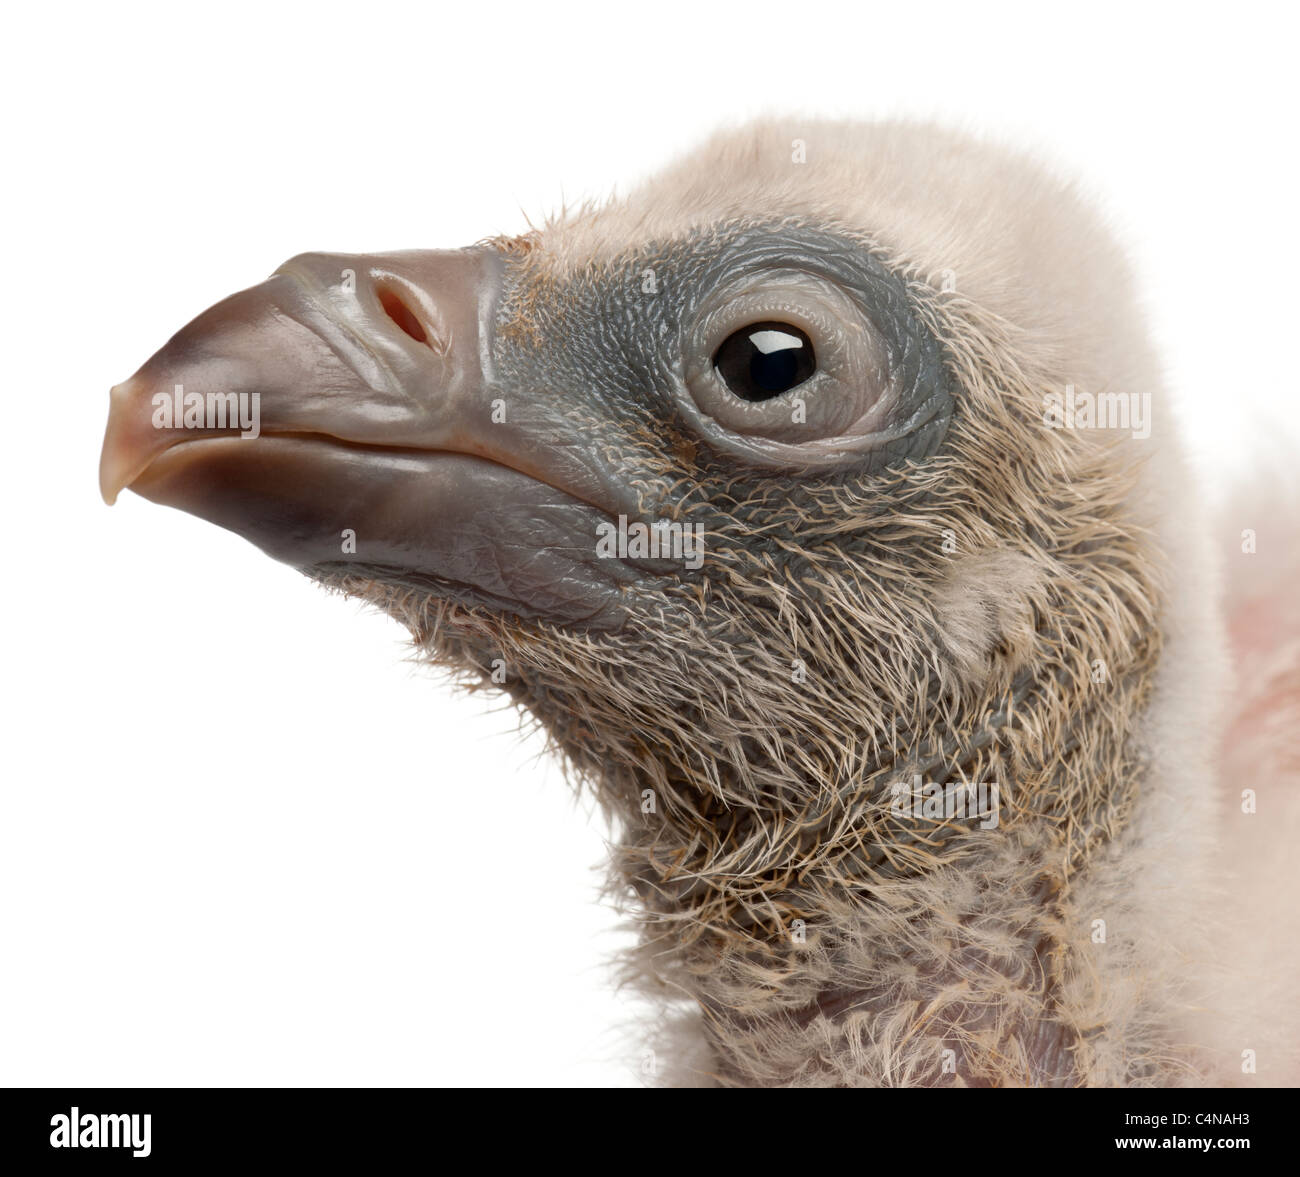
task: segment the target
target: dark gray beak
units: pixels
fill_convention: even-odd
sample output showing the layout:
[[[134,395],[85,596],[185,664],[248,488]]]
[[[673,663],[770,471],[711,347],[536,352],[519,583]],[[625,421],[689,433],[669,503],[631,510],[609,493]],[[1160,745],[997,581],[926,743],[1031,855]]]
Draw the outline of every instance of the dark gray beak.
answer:
[[[461,251],[424,251],[358,256],[311,254],[292,258],[267,281],[216,304],[177,334],[130,379],[114,388],[100,471],[101,494],[111,504],[123,488],[202,517],[248,538],[272,556],[320,577],[360,575],[518,614],[569,623],[613,624],[620,588],[636,576],[622,561],[595,561],[596,524],[608,517],[600,485],[577,476],[563,455],[574,447],[537,413],[508,410],[492,373],[492,326],[502,286],[502,263],[496,251],[482,247]]]

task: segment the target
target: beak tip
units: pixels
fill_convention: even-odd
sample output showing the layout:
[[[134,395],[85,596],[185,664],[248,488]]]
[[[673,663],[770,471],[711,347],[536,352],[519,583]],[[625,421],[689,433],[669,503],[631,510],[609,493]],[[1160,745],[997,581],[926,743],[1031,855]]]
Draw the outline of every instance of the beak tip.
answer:
[[[107,506],[114,506],[121,492],[130,482],[129,471],[124,468],[127,458],[121,420],[130,401],[132,381],[125,381],[110,390],[110,407],[109,418],[102,447],[98,478],[100,495]]]
[[[124,485],[121,479],[111,467],[107,446],[101,460],[98,481],[100,495],[106,505],[110,506],[114,505]]]

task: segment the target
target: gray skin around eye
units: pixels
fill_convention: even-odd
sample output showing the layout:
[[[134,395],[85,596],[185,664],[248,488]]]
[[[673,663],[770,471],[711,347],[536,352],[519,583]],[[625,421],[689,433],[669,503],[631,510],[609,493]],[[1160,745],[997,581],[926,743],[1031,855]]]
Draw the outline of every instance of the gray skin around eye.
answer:
[[[659,247],[651,246],[594,273],[583,274],[549,290],[544,313],[543,346],[499,338],[495,356],[498,375],[505,387],[547,398],[575,424],[590,421],[589,443],[601,444],[602,422],[640,423],[661,433],[666,421],[688,435],[694,432],[682,415],[682,364],[687,332],[704,299],[740,274],[783,268],[805,269],[838,285],[856,304],[880,336],[901,393],[888,440],[841,463],[840,473],[870,476],[905,460],[920,461],[934,454],[943,442],[953,409],[952,387],[942,345],[914,313],[904,282],[858,243],[826,231],[784,221],[720,229]],[[509,274],[501,314],[504,320],[511,314],[511,278]],[[713,455],[722,466],[744,464],[733,455],[721,451]],[[608,441],[627,448],[626,435]]]

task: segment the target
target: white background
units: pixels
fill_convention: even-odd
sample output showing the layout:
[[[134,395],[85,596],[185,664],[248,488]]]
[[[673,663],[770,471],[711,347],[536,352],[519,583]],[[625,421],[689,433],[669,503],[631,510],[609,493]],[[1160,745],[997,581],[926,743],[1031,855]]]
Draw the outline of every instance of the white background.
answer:
[[[5,570],[4,778],[0,793],[0,1084],[638,1084],[637,1058],[602,961],[620,943],[613,916],[596,904],[604,829],[499,707],[450,694],[404,660],[403,636],[393,624],[327,596],[234,536],[127,494],[112,512],[98,500],[95,477],[109,385],[125,378],[191,316],[300,251],[455,246],[524,226],[561,203],[623,189],[716,126],[757,113],[933,116],[1043,150],[1103,200],[1135,256],[1189,435],[1210,480],[1286,449],[1296,395],[1296,31],[1282,6],[782,4],[417,5],[208,5],[15,5],[6,14],[4,89]]]

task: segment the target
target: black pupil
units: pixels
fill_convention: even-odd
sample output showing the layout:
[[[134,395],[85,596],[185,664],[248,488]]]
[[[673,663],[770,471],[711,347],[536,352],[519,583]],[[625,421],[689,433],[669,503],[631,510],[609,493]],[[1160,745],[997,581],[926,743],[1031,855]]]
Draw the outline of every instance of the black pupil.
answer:
[[[760,322],[745,327],[726,338],[714,358],[714,365],[733,394],[748,401],[763,401],[779,395],[806,381],[817,369],[811,340],[803,331],[793,325],[776,322]]]

